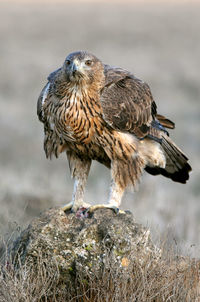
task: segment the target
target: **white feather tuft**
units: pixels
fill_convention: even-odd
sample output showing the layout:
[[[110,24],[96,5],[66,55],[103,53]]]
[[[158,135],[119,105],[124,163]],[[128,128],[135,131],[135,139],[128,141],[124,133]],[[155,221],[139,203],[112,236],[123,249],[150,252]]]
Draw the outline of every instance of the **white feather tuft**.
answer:
[[[42,107],[47,97],[49,91],[50,83],[47,84],[42,97]]]

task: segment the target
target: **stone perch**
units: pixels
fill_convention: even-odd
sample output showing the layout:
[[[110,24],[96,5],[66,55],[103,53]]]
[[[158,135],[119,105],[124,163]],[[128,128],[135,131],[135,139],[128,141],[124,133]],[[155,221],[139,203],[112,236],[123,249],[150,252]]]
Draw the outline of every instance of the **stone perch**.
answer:
[[[149,230],[134,222],[133,217],[131,213],[121,214],[116,215],[112,209],[102,209],[96,210],[92,216],[87,218],[82,218],[73,213],[65,213],[62,209],[53,208],[43,214],[39,217],[33,220],[26,230],[24,230],[16,241],[13,248],[14,255],[19,252],[22,264],[27,257],[37,258],[42,253],[45,257],[49,257],[57,263],[58,268],[62,270],[62,274],[71,278],[71,273],[74,272],[83,274],[90,272],[101,272],[104,262],[104,258],[108,256],[118,263],[118,266],[128,266],[129,258],[133,261],[133,257],[142,263],[149,257],[154,257],[155,259],[159,257],[159,250],[154,247],[150,238],[150,232]]]
[[[38,279],[44,280],[47,275],[50,281],[43,295],[39,301],[120,301],[135,301],[136,297],[140,297],[138,301],[165,301],[163,300],[148,300],[148,297],[159,296],[158,291],[163,295],[162,287],[166,289],[166,279],[173,280],[175,274],[167,275],[169,272],[168,265],[161,265],[161,251],[153,245],[150,236],[150,230],[135,222],[131,212],[116,214],[110,209],[101,209],[97,210],[89,217],[68,212],[67,213],[56,207],[45,212],[40,217],[34,219],[27,229],[24,230],[14,243],[10,253],[14,262],[15,270],[19,270],[21,266],[31,266],[34,272],[34,269]],[[165,294],[166,299],[170,294],[172,289]],[[188,265],[182,265],[182,272]],[[181,271],[179,264],[178,270]]]

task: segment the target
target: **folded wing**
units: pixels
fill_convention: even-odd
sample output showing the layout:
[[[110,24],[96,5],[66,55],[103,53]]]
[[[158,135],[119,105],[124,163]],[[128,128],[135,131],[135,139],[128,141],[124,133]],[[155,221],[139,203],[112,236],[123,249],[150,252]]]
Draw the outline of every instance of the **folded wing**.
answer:
[[[101,104],[103,111],[103,115],[106,122],[114,129],[122,131],[131,133],[135,135],[140,139],[141,139],[148,135],[149,130],[152,121],[156,115],[156,105],[153,99],[150,89],[148,85],[142,81],[138,79],[128,72],[120,68],[116,68],[105,65],[105,70],[106,82],[101,94]]]

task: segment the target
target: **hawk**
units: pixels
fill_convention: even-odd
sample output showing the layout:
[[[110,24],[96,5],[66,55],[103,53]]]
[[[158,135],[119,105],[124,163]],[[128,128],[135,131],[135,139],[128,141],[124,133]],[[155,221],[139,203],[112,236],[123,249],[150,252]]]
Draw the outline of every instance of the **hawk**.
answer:
[[[166,128],[173,129],[176,125],[165,117],[157,113],[157,107],[149,87],[146,83],[136,77],[130,72],[124,69],[104,64],[94,55],[85,51],[72,52],[67,56],[62,67],[53,72],[48,76],[48,80],[39,97],[37,105],[37,112],[39,119],[44,125],[44,148],[47,158],[54,156],[58,157],[60,153],[66,152],[72,177],[75,179],[73,193],[71,202],[65,205],[63,209],[76,211],[80,208],[89,207],[89,212],[101,207],[109,207],[118,210],[125,190],[130,185],[135,187],[139,181],[144,170],[153,175],[162,175],[176,182],[184,183],[188,180],[191,169],[186,156],[175,144],[170,138]],[[97,161],[111,169],[111,185],[109,198],[106,204],[91,206],[83,202],[84,191],[92,160]]]

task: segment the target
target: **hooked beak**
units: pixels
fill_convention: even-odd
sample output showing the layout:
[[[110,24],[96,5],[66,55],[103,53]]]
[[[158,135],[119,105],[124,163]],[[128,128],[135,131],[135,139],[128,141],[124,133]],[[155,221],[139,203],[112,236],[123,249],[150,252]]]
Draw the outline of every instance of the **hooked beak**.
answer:
[[[74,76],[77,72],[79,68],[78,67],[74,62],[71,68],[71,71]]]
[[[81,69],[81,65],[80,67],[79,63],[73,62],[73,64],[71,66],[70,71],[72,78],[76,79],[74,80],[78,80],[82,78],[83,78],[83,74]]]

